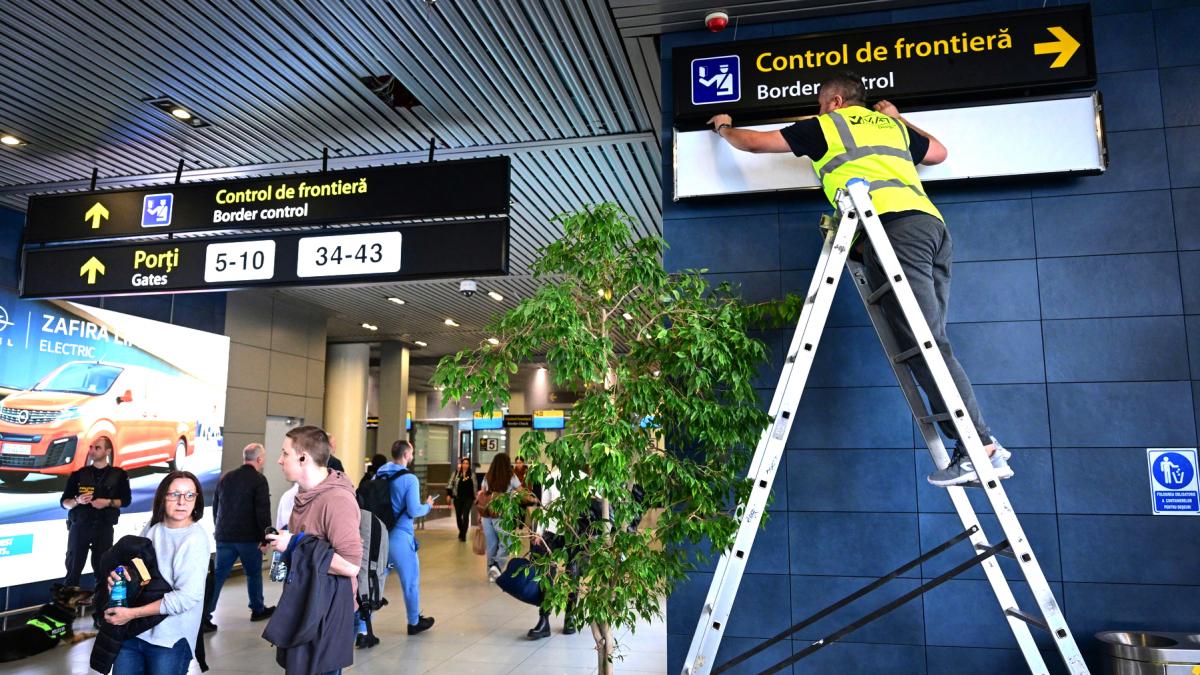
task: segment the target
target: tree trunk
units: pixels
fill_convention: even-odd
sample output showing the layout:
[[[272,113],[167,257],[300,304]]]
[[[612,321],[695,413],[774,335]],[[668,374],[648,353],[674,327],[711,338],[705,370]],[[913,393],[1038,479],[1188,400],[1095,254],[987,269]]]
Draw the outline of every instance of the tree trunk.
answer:
[[[613,657],[613,649],[612,628],[610,624],[592,624],[592,631],[596,646],[598,662],[598,675],[613,675],[614,669],[612,655]]]

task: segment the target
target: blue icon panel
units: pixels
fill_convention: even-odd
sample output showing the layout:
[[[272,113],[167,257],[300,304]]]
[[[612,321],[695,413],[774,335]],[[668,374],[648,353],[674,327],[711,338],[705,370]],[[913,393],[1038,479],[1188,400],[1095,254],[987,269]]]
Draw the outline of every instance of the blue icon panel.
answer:
[[[691,63],[691,76],[692,104],[698,105],[735,102],[740,100],[740,58],[735,55],[695,59]]]
[[[156,194],[146,195],[143,200],[142,218],[141,223],[142,227],[162,227],[171,225],[173,198],[173,193]]]

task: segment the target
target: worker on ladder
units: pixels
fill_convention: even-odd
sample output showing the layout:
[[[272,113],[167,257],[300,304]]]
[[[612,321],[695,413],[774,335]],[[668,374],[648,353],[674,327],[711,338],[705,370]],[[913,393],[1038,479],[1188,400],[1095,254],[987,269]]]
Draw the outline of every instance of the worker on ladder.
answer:
[[[871,199],[980,438],[991,442],[984,446],[999,479],[1014,475],[1006,460],[1012,455],[995,440],[985,422],[967,376],[954,355],[946,331],[952,251],[951,238],[940,213],[924,191],[915,164],[935,165],[947,159],[947,148],[933,136],[905,121],[895,106],[884,99],[869,110],[861,77],[845,72],[826,79],[819,88],[819,115],[774,131],[763,132],[733,127],[731,116],[719,113],[708,120],[715,132],[736,149],[749,152],[789,152],[810,158],[830,202],[836,206],[835,195],[854,177],[869,181]],[[944,487],[978,481],[978,475],[959,442],[949,465],[927,477],[931,484]],[[947,412],[925,360],[915,358],[907,363],[928,399],[933,413]],[[884,314],[904,349],[916,344],[893,293],[882,304]],[[869,243],[860,243],[862,259],[872,286],[877,287],[887,281]],[[952,422],[941,422],[943,434],[958,441]]]

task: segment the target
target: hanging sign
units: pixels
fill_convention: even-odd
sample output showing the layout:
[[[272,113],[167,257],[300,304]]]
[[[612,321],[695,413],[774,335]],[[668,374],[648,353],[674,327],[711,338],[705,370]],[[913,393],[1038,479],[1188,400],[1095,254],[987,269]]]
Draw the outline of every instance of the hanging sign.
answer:
[[[984,93],[1045,91],[1096,82],[1090,9],[1087,4],[926,22],[892,25],[794,37],[697,46],[675,49],[672,56],[676,123],[681,129],[699,125],[716,113],[732,114],[735,122],[815,112],[819,83],[837,72],[852,71],[863,77],[869,100],[900,99],[906,103],[916,99],[980,98]]]
[[[341,230],[345,234],[331,234],[324,230],[280,236],[222,240],[189,239],[95,246],[25,249],[22,268],[21,298],[59,298],[189,291],[210,291],[259,286],[283,287],[384,282],[415,279],[502,274],[507,273],[509,224],[506,217],[378,229]]]
[[[509,157],[410,164],[203,183],[189,183],[143,189],[34,196],[29,200],[24,243],[33,244],[185,232],[243,230],[319,224],[362,223],[423,218],[506,214],[509,207]]]

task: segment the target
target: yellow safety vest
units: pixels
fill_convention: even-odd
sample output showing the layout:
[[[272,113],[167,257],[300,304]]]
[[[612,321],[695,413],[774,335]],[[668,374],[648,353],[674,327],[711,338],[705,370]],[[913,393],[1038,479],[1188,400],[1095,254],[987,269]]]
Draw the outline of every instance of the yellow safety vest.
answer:
[[[851,178],[863,178],[869,182],[872,201],[879,214],[914,210],[928,213],[942,220],[942,216],[924,192],[909,150],[909,131],[904,125],[888,116],[861,106],[850,106],[817,117],[828,147],[826,154],[812,162],[827,197],[833,205],[837,190],[844,187]]]

